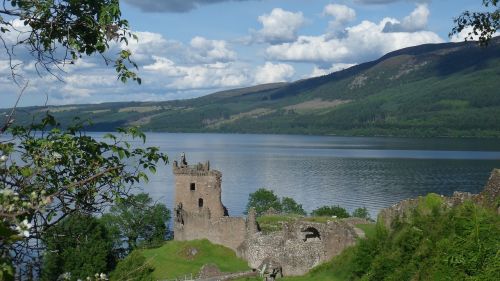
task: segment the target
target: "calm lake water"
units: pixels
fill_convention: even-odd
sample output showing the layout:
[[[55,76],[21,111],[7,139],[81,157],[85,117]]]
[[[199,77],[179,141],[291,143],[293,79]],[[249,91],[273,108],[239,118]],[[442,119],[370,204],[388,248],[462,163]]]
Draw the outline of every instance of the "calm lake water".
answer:
[[[380,209],[393,205],[401,200],[433,192],[449,196],[455,191],[466,191],[476,193],[481,191],[492,169],[500,166],[500,140],[450,139],[417,139],[395,138],[270,135],[210,134],[189,134],[147,133],[147,146],[158,146],[162,152],[167,153],[171,162],[179,158],[181,153],[185,152],[189,165],[209,160],[212,168],[222,172],[223,202],[229,210],[230,215],[241,215],[244,210],[249,194],[262,187],[274,190],[277,195],[291,197],[303,205],[307,212],[324,205],[339,205],[351,211],[360,206],[366,206],[374,217]],[[153,198],[173,207],[174,193],[172,167],[168,165],[159,169],[143,187]],[[99,138],[101,133],[91,134]]]

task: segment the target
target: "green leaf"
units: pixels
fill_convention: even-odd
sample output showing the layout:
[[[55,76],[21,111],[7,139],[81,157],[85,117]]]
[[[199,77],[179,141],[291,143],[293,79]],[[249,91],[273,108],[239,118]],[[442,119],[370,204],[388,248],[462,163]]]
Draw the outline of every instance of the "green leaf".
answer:
[[[156,168],[154,166],[150,166],[149,169],[150,172],[154,174],[155,172],[156,174]]]

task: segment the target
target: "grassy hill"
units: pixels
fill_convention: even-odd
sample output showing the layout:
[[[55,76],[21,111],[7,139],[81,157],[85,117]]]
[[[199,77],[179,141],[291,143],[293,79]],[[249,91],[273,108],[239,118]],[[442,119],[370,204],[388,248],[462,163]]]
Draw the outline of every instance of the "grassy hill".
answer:
[[[319,77],[302,80],[292,83],[277,83],[221,92],[194,99],[151,103],[145,102],[109,103],[94,105],[76,105],[53,107],[48,108],[65,125],[75,116],[91,119],[93,123],[91,130],[108,131],[120,126],[136,125],[147,131],[190,132],[288,133],[301,134],[374,135],[431,137],[436,136],[467,137],[500,137],[500,37],[496,37],[487,48],[478,47],[475,43],[452,43],[425,45],[403,49],[390,53],[375,61],[361,64],[342,71]],[[17,119],[28,123],[29,114],[42,114],[46,108],[31,107],[21,111]]]
[[[111,280],[124,280],[131,277],[132,273],[136,274],[148,267],[152,272],[136,275],[133,280],[171,280],[177,278],[184,280],[183,277],[197,276],[203,265],[208,264],[215,264],[223,272],[237,272],[249,270],[247,262],[237,257],[234,251],[228,248],[219,245],[215,245],[206,240],[196,240],[192,241],[170,241],[158,248],[140,250],[136,250],[117,266],[115,272],[111,273]]]

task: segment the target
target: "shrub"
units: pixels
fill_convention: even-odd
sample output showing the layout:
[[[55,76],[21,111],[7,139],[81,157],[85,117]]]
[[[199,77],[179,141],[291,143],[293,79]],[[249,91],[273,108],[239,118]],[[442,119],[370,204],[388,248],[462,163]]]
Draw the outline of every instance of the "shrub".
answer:
[[[275,209],[276,211],[281,212],[282,208],[281,203],[279,199],[272,190],[269,190],[262,188],[249,195],[249,200],[246,207],[246,214],[252,208],[254,208],[257,216],[260,216],[271,208]]]
[[[358,208],[353,211],[352,216],[353,217],[366,219],[370,219],[370,216],[368,211],[366,207],[361,207],[363,208]]]
[[[281,201],[281,205],[283,215],[284,214],[307,215],[301,204],[299,204],[292,198],[287,197],[283,197]]]
[[[114,264],[112,252],[112,240],[103,224],[97,219],[91,216],[76,213],[63,220],[47,231],[42,237],[47,249],[44,256],[42,270],[42,280],[55,280],[62,274],[67,273],[71,273],[71,280],[84,279],[89,276],[94,276],[95,273],[101,273],[109,272]]]
[[[338,218],[346,218],[350,217],[350,216],[346,209],[343,208],[337,205],[338,206],[324,206],[316,209],[312,211],[311,215],[314,216],[328,216],[332,217],[335,216]]]

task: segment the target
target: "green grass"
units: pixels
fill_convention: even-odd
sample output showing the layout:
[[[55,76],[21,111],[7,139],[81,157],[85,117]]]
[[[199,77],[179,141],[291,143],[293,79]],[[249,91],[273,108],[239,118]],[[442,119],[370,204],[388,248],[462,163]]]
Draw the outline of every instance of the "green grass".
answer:
[[[321,223],[327,223],[329,221],[333,221],[338,220],[338,219],[327,216],[313,216],[311,217],[307,217],[304,219],[305,221]]]
[[[289,215],[266,215],[257,218],[257,223],[259,224],[260,228],[263,233],[268,233],[276,231],[281,231],[284,223],[296,220],[300,217],[299,216]]]
[[[320,217],[322,216],[314,217],[305,217],[297,215],[266,215],[257,218],[257,221],[263,233],[268,233],[276,231],[281,231],[284,223],[290,222],[298,220],[302,220],[312,222],[322,223],[326,223],[335,219],[328,217]]]
[[[376,224],[374,223],[370,224],[360,224],[354,225],[358,228],[359,228],[365,232],[366,238],[372,238],[375,236],[376,232]]]
[[[215,245],[206,240],[195,240],[193,241],[169,241],[159,248],[142,250],[142,254],[146,257],[147,260],[151,260],[152,264],[155,269],[152,276],[156,279],[172,279],[177,277],[181,277],[192,274],[197,275],[202,266],[209,263],[216,264],[222,272],[235,272],[244,271],[249,269],[247,262],[237,257],[235,253],[230,249],[219,245]],[[197,253],[194,255],[191,254],[191,249],[195,249]]]

